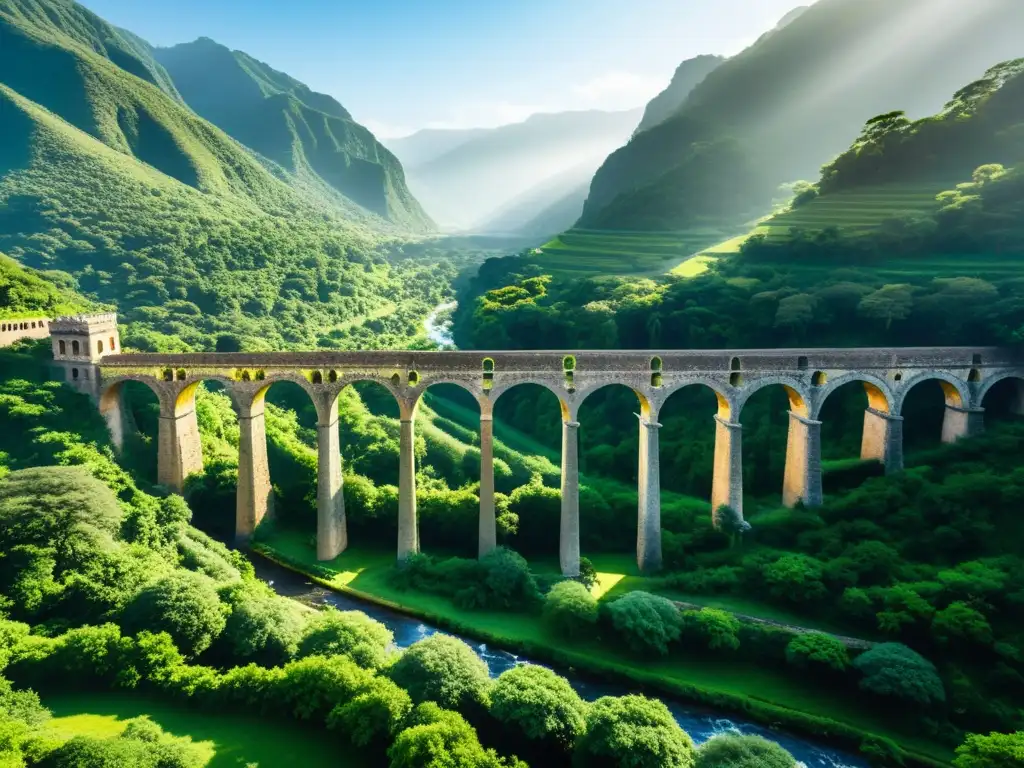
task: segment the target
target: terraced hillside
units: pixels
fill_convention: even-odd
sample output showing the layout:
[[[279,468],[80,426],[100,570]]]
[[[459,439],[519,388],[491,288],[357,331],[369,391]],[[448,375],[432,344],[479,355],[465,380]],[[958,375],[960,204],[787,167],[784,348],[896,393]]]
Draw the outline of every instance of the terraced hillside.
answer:
[[[547,274],[583,277],[595,275],[658,275],[667,273],[694,254],[726,237],[728,233],[710,228],[706,229],[693,229],[677,232],[636,232],[575,229],[563,233],[537,250],[530,258],[541,266]]]
[[[912,184],[895,184],[851,189],[824,195],[793,209],[762,222],[757,231],[765,234],[771,240],[788,239],[791,229],[799,229],[811,234],[835,226],[848,234],[867,233],[878,229],[888,219],[915,214],[932,214],[939,208],[935,197],[944,190],[953,189],[959,180]]]

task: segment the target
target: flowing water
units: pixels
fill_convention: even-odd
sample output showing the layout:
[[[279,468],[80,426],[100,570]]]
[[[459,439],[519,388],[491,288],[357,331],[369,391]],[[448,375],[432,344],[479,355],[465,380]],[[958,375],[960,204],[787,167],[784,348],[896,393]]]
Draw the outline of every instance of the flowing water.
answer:
[[[682,728],[699,744],[716,734],[728,732],[760,735],[779,743],[807,768],[868,768],[865,761],[827,746],[740,720],[730,715],[697,708],[662,697],[664,702]],[[386,625],[394,636],[394,646],[404,648],[440,630],[415,618],[314,585],[304,577],[255,555],[253,561],[258,575],[275,589],[278,594],[297,599],[309,604],[330,605],[342,610],[358,610]],[[534,663],[531,659],[461,636],[487,665],[492,678],[519,664]],[[556,668],[559,674],[564,676],[584,699],[590,700],[609,695],[624,695],[631,692],[627,686],[585,679]]]
[[[438,321],[439,316],[457,307],[457,302],[453,301],[447,303],[443,303],[434,308],[430,314],[426,319],[424,324],[427,336],[429,340],[439,345],[453,348],[454,344],[450,319],[440,323]]]

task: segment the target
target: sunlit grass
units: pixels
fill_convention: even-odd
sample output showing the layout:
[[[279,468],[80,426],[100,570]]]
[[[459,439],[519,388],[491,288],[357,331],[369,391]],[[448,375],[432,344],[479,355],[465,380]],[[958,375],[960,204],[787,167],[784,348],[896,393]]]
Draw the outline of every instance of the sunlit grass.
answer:
[[[110,738],[122,733],[127,720],[146,714],[167,732],[180,737],[189,737],[204,751],[207,768],[228,768],[251,766],[262,768],[319,768],[360,767],[368,764],[365,758],[351,747],[343,735],[328,732],[321,728],[306,727],[290,721],[218,711],[215,715],[150,697],[127,693],[89,693],[45,695],[42,702],[56,715],[46,726],[45,735],[63,741],[78,736]]]

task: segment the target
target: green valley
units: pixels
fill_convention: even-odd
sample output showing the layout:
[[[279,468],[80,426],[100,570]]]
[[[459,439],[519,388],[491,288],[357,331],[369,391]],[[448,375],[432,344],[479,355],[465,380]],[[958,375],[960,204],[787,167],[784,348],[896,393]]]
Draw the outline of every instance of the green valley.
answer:
[[[0,318],[7,327],[0,349],[0,767],[9,768],[376,766],[391,768],[891,768],[1008,768],[1024,762],[1024,85],[1024,9],[1017,0],[820,0],[798,8],[768,0],[697,4],[592,4],[584,14],[552,4],[263,3],[0,0]]]

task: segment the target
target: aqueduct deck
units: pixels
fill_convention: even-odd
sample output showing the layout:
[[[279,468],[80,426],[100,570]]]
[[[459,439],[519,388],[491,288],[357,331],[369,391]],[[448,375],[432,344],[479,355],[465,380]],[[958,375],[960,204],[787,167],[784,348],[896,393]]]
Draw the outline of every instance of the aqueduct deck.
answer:
[[[273,505],[264,427],[264,396],[275,382],[292,381],[307,391],[318,413],[318,557],[330,560],[347,547],[338,428],[338,396],[344,387],[358,381],[374,381],[391,391],[400,408],[399,559],[419,550],[415,488],[414,415],[424,390],[436,384],[454,384],[470,392],[481,406],[479,551],[484,554],[496,544],[493,460],[493,406],[503,393],[520,384],[542,385],[559,399],[562,417],[562,455],[560,557],[563,573],[579,573],[578,411],[585,398],[603,386],[626,385],[638,395],[640,431],[637,558],[641,569],[656,569],[661,562],[658,412],[670,395],[686,386],[708,386],[718,398],[712,510],[727,506],[742,514],[742,412],[750,396],[767,386],[783,386],[789,395],[790,417],[783,496],[785,504],[819,505],[823,501],[819,413],[830,393],[850,382],[862,382],[868,397],[860,456],[882,462],[889,473],[902,470],[902,406],[908,391],[923,381],[938,380],[947,398],[942,440],[949,442],[983,430],[983,401],[991,386],[1009,377],[1018,381],[1016,409],[1024,413],[1024,359],[1014,350],[994,348],[915,348],[697,351],[466,352],[342,352],[151,354],[101,354],[95,350],[86,319],[76,318],[78,325],[53,323],[55,361],[97,399],[117,444],[123,440],[120,393],[126,380],[148,385],[159,398],[159,480],[179,491],[189,475],[202,469],[202,456],[195,410],[195,390],[204,381],[222,382],[239,415],[241,440],[235,530],[241,539],[251,534]],[[69,333],[85,334],[86,360],[67,355]],[[102,340],[109,336],[109,322],[95,335]],[[118,348],[111,337],[107,349]]]

